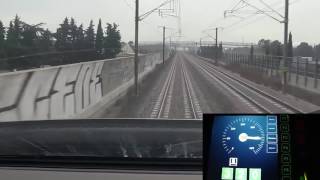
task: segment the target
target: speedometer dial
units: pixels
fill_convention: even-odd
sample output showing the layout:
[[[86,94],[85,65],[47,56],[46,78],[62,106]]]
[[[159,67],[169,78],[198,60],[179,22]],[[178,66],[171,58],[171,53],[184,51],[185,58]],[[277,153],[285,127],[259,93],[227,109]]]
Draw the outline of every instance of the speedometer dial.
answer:
[[[262,127],[259,123],[252,119],[248,118],[240,118],[233,121],[227,125],[222,134],[222,145],[226,152],[229,154],[235,153],[236,154],[241,152],[242,153],[252,153],[256,155],[260,152],[264,145],[265,139],[265,133]]]

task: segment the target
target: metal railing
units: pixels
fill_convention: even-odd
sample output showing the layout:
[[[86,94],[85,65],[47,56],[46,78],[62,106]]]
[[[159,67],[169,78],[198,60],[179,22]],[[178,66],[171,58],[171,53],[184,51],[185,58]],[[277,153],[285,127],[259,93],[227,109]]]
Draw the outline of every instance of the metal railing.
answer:
[[[319,63],[319,58],[317,57],[311,58],[314,60],[310,61],[308,58],[298,57],[288,57],[285,62],[285,66],[288,74],[288,82],[293,82],[294,80],[297,85],[301,80],[305,80],[304,81],[306,88],[310,82],[314,84],[314,88],[318,88],[318,81],[320,80]],[[275,56],[253,55],[233,53],[224,53],[222,60],[227,64],[237,64],[245,66],[243,67],[248,67],[255,68],[263,73],[270,72],[272,76],[274,74],[279,75],[283,69],[281,69],[281,60],[284,58],[281,56]]]

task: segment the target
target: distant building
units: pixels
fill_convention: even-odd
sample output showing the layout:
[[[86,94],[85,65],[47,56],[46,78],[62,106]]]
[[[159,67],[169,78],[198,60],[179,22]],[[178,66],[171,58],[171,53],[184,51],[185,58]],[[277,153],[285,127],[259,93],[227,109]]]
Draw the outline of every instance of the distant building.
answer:
[[[313,62],[313,57],[300,57],[303,59],[308,61],[309,62]]]
[[[293,56],[293,62],[297,62],[299,58],[299,62],[305,63],[307,60],[309,64],[316,64],[316,62],[314,58],[312,57],[299,57],[295,56],[294,58]]]

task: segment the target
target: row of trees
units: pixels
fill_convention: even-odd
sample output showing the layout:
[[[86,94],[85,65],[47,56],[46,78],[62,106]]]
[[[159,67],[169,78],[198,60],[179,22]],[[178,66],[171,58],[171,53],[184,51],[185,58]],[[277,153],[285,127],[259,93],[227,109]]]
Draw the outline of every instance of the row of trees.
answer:
[[[280,41],[276,40],[274,41],[262,39],[258,41],[258,47],[264,50],[266,56],[267,55],[278,56],[282,56],[283,54],[283,45]],[[292,35],[290,32],[289,36],[289,40],[287,49],[288,55],[288,57],[293,57],[293,46],[292,39]]]
[[[315,56],[320,57],[320,44],[313,46],[310,45],[306,42],[301,42],[297,47],[293,47],[292,36],[291,32],[289,35],[288,50],[288,57],[298,56],[307,57],[313,57]],[[279,41],[277,40],[273,41],[269,40],[261,39],[258,43],[259,48],[262,48],[264,51],[265,55],[282,56],[283,54],[283,44]]]
[[[102,26],[101,18],[96,31],[95,32],[93,21],[91,20],[88,28],[84,29],[82,24],[78,26],[73,18],[65,18],[62,24],[58,28],[55,33],[50,32],[49,30],[42,27],[45,23],[42,23],[31,25],[21,20],[17,14],[12,22],[11,20],[7,28],[0,20],[0,58],[7,57],[17,56],[42,52],[70,51],[74,51],[88,49],[95,49],[99,53],[107,57],[115,57],[121,50],[121,36],[117,24],[109,24],[108,22],[104,32]]]
[[[26,54],[38,51],[44,51],[46,48],[46,44],[50,43],[49,34],[51,34],[49,30],[45,30],[41,27],[43,23],[32,25],[26,23],[20,20],[20,19],[17,15],[14,20],[9,22],[9,27],[6,28],[0,20],[0,57],[14,56],[17,55]]]

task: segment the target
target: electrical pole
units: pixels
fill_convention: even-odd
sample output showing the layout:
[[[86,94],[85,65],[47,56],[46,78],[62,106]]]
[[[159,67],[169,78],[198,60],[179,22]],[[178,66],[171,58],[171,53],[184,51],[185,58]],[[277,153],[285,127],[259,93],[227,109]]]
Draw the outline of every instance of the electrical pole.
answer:
[[[216,42],[215,45],[216,43],[215,52],[216,60],[216,64],[218,64],[218,28],[216,28],[216,39],[215,37]]]
[[[166,28],[167,27],[163,26],[163,64],[165,64],[165,36],[166,32],[165,34]]]
[[[139,70],[139,48],[139,21],[141,21],[143,20],[153,13],[157,11],[159,11],[160,13],[162,7],[172,2],[172,0],[168,0],[164,2],[157,7],[145,13],[140,16],[139,13],[139,0],[136,0],[135,15],[135,47],[134,66],[134,74],[135,92],[136,96],[140,95],[139,94],[138,80]]]
[[[201,50],[202,44],[202,38],[200,38],[200,42],[199,46],[201,47],[199,49],[200,53],[200,57],[202,54],[202,48]]]
[[[289,14],[289,0],[285,0],[285,10],[284,27],[284,40],[283,57],[283,61],[281,65],[282,66],[283,74],[283,91],[285,87],[286,87],[287,83],[287,59],[288,53],[287,55],[288,38],[288,32]]]
[[[251,4],[245,0],[240,0],[240,2],[241,2],[252,8],[256,9],[257,11],[258,12],[267,16],[279,22],[284,24],[284,33],[283,58],[280,62],[280,68],[281,72],[280,73],[282,77],[281,78],[282,89],[285,90],[285,89],[287,85],[287,80],[288,66],[287,62],[288,52],[288,34],[289,14],[289,0],[284,0],[285,2],[285,12],[284,16],[280,13],[276,11],[270,6],[267,4],[263,2],[265,1],[260,0],[271,12],[275,13],[281,17],[281,19],[277,18],[268,13],[268,11],[261,9]],[[229,10],[225,11],[225,15],[226,17],[226,13],[233,13],[237,11],[237,10],[234,9],[240,9],[237,4],[236,7],[231,10]]]
[[[218,46],[218,28],[216,28],[216,46]]]
[[[139,0],[136,0],[136,4],[135,19],[135,48],[134,65],[134,75],[135,89],[135,93],[137,97],[139,93],[138,90],[138,67],[139,59],[138,55],[139,51],[139,47],[138,43],[139,37]]]

